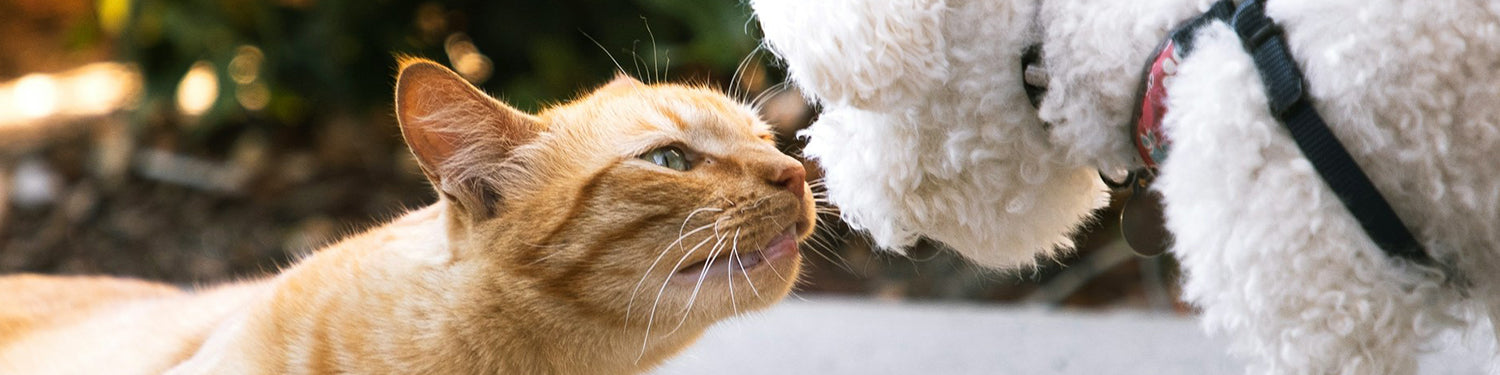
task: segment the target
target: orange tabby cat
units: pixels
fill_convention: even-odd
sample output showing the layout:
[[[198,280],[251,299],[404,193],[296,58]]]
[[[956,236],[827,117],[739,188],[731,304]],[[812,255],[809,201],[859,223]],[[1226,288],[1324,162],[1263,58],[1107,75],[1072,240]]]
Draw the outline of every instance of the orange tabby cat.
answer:
[[[574,102],[531,116],[490,98],[447,69],[427,60],[403,60],[396,86],[396,110],[405,139],[441,197],[439,202],[319,251],[273,278],[190,292],[159,284],[120,279],[23,275],[0,278],[0,374],[320,374],[343,373],[404,374],[626,374],[647,371],[691,342],[710,324],[738,312],[766,307],[788,293],[799,271],[797,241],[810,233],[814,209],[800,163],[776,151],[768,128],[751,109],[711,90],[667,84],[647,85],[624,76]]]

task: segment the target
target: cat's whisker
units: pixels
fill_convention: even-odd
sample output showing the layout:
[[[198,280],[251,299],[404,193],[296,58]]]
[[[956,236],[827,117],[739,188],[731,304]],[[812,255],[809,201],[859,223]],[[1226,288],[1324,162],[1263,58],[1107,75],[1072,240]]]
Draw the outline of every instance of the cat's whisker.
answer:
[[[737,246],[731,246],[731,250],[730,256],[726,257],[726,281],[728,285],[728,291],[731,298],[731,307],[735,315],[739,314],[734,290],[733,265],[738,258],[737,250]],[[737,228],[735,234],[734,242],[737,244],[738,236],[741,229]]]
[[[701,241],[690,249],[686,250],[683,255],[672,268],[672,270],[680,269],[685,261],[687,259],[699,249],[708,242],[716,238],[722,238],[718,234],[720,225],[729,218],[721,217],[712,223],[694,230],[694,232],[710,227],[714,229],[715,234]],[[667,275],[653,303],[651,318],[648,318],[648,322],[654,319],[656,308],[659,303],[661,298],[671,279],[671,275]],[[632,296],[630,301],[634,302],[634,296]],[[629,304],[627,310],[627,319],[629,312]],[[675,242],[680,246],[680,242]],[[652,267],[656,266],[654,262]],[[667,247],[670,249],[671,245]]]
[[[826,222],[830,220],[839,220],[839,216],[835,214],[819,214],[814,216],[814,228],[825,228]],[[829,231],[815,231],[814,237],[822,234],[826,234],[832,236],[836,235]]]
[[[752,292],[756,297],[760,297],[757,288],[753,285],[753,281],[748,277],[748,272],[744,267],[742,259],[739,259],[738,241],[740,234],[739,228],[737,229],[735,235],[732,246],[735,257],[739,262],[740,266],[740,270],[745,279],[747,285],[751,288]],[[732,280],[732,272],[730,272],[731,278]]]
[[[831,238],[832,234],[827,232],[820,233],[816,233],[807,240],[818,243],[824,246],[828,249],[834,249],[833,243],[831,241],[835,240]]]
[[[654,319],[661,299],[671,280],[670,273],[663,281],[662,285],[654,299],[650,313],[646,325],[646,331],[642,341],[642,345],[640,353],[638,356],[637,361],[644,357],[649,341],[652,328],[654,324]],[[714,238],[709,236],[687,251],[672,268],[674,270],[679,269],[688,258],[705,244]]]
[[[732,95],[735,95],[736,99],[744,103],[748,97],[748,88],[741,84],[742,77],[749,66],[751,59],[757,56],[764,49],[764,45],[758,45],[753,49],[738,63],[734,72],[731,77],[729,90]]]
[[[839,264],[837,263],[826,255],[821,254],[814,249],[813,253],[822,258],[835,266],[843,267],[843,269],[850,273],[856,273],[846,264]],[[777,226],[781,226],[781,220],[779,220],[774,216],[763,216],[759,219],[768,219]],[[775,267],[771,267],[772,272],[775,272]],[[781,278],[781,281],[786,281],[786,278]],[[776,276],[781,276],[779,271]],[[766,264],[766,266],[771,266],[771,264]],[[842,256],[837,258],[843,258]]]
[[[717,258],[722,252],[727,244],[724,236],[717,236],[717,240],[714,246],[710,250],[710,255],[705,261],[705,265],[703,270],[700,274],[687,303],[687,305],[683,310],[682,317],[677,324],[671,331],[667,332],[664,336],[670,336],[679,330],[683,325],[691,313],[691,309],[695,304],[697,297],[706,278],[710,267]]]
[[[637,47],[640,41],[638,39],[633,41],[631,47],[632,63],[634,68],[635,76],[644,78],[641,74],[641,69],[640,62],[644,60],[641,58],[637,52]]]
[[[706,224],[684,234],[680,234],[677,239],[667,245],[660,253],[644,273],[633,290],[630,297],[627,305],[626,320],[630,317],[633,305],[639,292],[645,281],[660,262],[674,246],[679,246],[686,237],[711,227],[714,224]]]
[[[768,195],[760,198],[753,202],[744,209],[747,210],[752,210],[759,207],[759,205],[769,200],[772,196]]]
[[[755,95],[748,103],[750,106],[758,111],[762,109],[765,103],[765,99],[785,90],[783,89],[788,86],[788,81],[784,81],[770,86]]]
[[[771,220],[776,227],[782,227],[783,225],[780,221],[780,220],[777,216],[767,215],[766,218]]]
[[[775,268],[773,264],[767,263],[766,264],[766,265],[773,273],[775,275],[781,280],[785,282],[792,282],[784,276]]]
[[[773,85],[760,93],[750,102],[750,106],[758,111],[762,108],[766,101],[778,94],[785,91],[789,86],[789,81],[786,81]]]
[[[723,217],[716,219],[711,223],[702,226],[698,226],[688,233],[682,233],[687,226],[687,222],[693,219],[694,214],[704,213],[702,211],[712,211],[712,213],[721,213],[724,208],[704,207],[699,207],[687,214],[681,225],[676,228],[676,239],[667,245],[665,249],[661,249],[661,254],[651,262],[651,267],[646,267],[646,272],[640,275],[640,281],[636,283],[636,288],[630,291],[630,303],[625,304],[625,320],[630,320],[630,309],[636,301],[636,295],[648,277],[663,257],[666,257],[667,252],[672,251],[672,246],[682,246],[682,240],[710,226],[714,226],[714,233],[718,233],[718,224]]]
[[[823,244],[812,238],[809,238],[808,244],[811,251],[810,252],[835,265],[852,274],[856,273],[851,267],[847,265],[847,261],[841,262],[835,260],[820,250],[831,249],[830,245]],[[834,253],[835,256],[842,258],[839,254]],[[822,249],[817,246],[823,245]]]
[[[648,268],[642,278],[641,282],[639,282],[632,294],[632,299],[639,289],[646,276],[650,274],[650,273],[665,255],[670,251],[673,246],[680,246],[682,242],[686,237],[707,229],[715,225],[713,222],[699,227],[685,233],[680,232],[679,236],[662,250],[658,256]]]
[[[714,229],[714,235],[717,237],[722,237],[721,231],[719,226],[729,218],[727,217],[720,217],[720,219],[715,221],[713,229]]]
[[[794,292],[790,292],[788,295],[789,297],[794,298],[802,302],[809,302],[806,298]]]
[[[528,246],[532,248],[543,249],[562,249],[566,248],[566,245],[560,244],[539,244],[527,242],[523,242],[524,246]],[[533,266],[541,263],[557,255],[564,253],[564,251],[554,251],[533,260],[526,265]]]
[[[846,271],[852,274],[857,274],[848,260],[841,255],[829,240],[820,236],[809,237],[809,243],[813,248],[815,253],[818,253],[831,262],[839,266]],[[823,255],[822,252],[826,252],[839,260],[829,259],[828,255]],[[821,249],[817,248],[821,245]]]
[[[615,65],[621,74],[625,73],[623,66],[619,62],[608,49],[603,46],[600,42],[586,32],[579,28],[579,32],[600,48]]]
[[[638,51],[638,47],[641,41],[637,39],[633,42],[631,51],[633,64],[635,68],[636,72],[635,76],[641,80],[648,84],[653,84],[656,82],[652,77],[652,71],[647,71],[643,72],[643,68],[649,68],[650,64]]]
[[[771,262],[766,262],[765,264],[778,278],[784,282],[792,282],[784,276]]]
[[[554,251],[549,254],[536,258],[527,264],[529,266],[533,266],[542,263],[555,256],[565,253],[564,251]],[[539,248],[561,247],[560,245],[558,246],[535,246]]]
[[[684,220],[679,229],[679,235],[682,235],[682,230],[686,227],[689,221],[697,214],[703,212],[723,212],[723,209],[716,208],[712,207],[703,207],[694,210],[689,213]]]
[[[735,98],[737,102],[744,103],[746,98],[741,92],[741,86],[739,83],[740,77],[743,72],[750,57],[755,52],[753,50],[737,63],[736,67],[731,75],[729,85],[727,89],[727,94]]]
[[[661,77],[657,72],[660,66],[658,63],[658,52],[657,43],[649,24],[649,20],[644,16],[640,16],[640,17],[649,36],[651,38],[652,58],[651,65],[652,63],[652,79],[649,83],[653,84],[662,82]]]

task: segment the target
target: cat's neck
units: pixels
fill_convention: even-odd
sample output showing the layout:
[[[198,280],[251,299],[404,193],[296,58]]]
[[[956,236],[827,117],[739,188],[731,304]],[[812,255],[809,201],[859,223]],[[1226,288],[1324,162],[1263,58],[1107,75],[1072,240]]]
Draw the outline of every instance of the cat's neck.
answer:
[[[229,367],[252,363],[274,367],[249,369],[248,373],[314,373],[337,372],[466,373],[637,373],[654,366],[698,335],[703,327],[687,327],[668,338],[653,337],[643,355],[641,334],[614,321],[574,316],[568,307],[531,290],[528,283],[490,261],[453,256],[450,246],[449,230],[456,225],[443,202],[405,215],[392,222],[319,251],[280,276],[267,282],[243,314],[222,325],[184,367],[182,373],[219,373]]]

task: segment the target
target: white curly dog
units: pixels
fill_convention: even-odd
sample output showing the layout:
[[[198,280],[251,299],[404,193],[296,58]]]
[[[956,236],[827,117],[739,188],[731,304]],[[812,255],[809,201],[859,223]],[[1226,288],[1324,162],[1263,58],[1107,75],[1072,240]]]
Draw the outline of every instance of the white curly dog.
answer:
[[[1215,21],[1193,31],[1194,47],[1164,83],[1166,114],[1160,125],[1172,143],[1152,188],[1163,195],[1167,228],[1176,237],[1171,249],[1185,268],[1184,298],[1201,309],[1205,328],[1233,339],[1233,351],[1252,360],[1251,372],[1301,374],[1415,374],[1418,355],[1443,331],[1500,319],[1500,2],[1481,0],[1270,0],[1263,12],[1280,25],[1287,48],[1305,78],[1309,101],[1432,261],[1418,262],[1384,252],[1330,187],[1268,106],[1271,98],[1254,61],[1230,22]],[[1211,0],[751,0],[769,47],[785,61],[792,80],[824,110],[808,131],[805,153],[822,164],[831,198],[847,221],[867,231],[882,247],[899,249],[922,237],[940,240],[979,264],[994,267],[1025,267],[1070,247],[1069,236],[1108,197],[1097,173],[1139,169],[1143,164],[1131,137],[1146,61],[1173,28],[1211,9]],[[1039,44],[1046,91],[1034,108],[1023,83],[1023,53]]]

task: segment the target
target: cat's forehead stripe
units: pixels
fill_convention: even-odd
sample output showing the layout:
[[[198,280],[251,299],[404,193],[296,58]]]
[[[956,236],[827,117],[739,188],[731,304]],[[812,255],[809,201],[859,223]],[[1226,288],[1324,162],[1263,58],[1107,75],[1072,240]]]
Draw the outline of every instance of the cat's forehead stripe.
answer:
[[[665,117],[669,124],[674,125],[677,130],[682,131],[690,130],[691,124],[684,120],[676,111],[671,108],[666,108],[662,106],[657,106],[659,113]]]
[[[740,112],[711,100],[676,101],[661,109],[662,114],[674,122],[673,128],[693,146],[701,151],[717,154],[729,153],[748,136],[753,137],[753,131],[737,118]]]
[[[601,130],[610,129],[589,138],[605,140],[622,155],[633,157],[656,147],[677,143],[708,154],[727,155],[741,152],[747,141],[758,145],[770,132],[770,126],[760,121],[751,107],[721,96],[712,90],[672,85],[665,85],[631,91],[607,92],[593,98],[601,99],[608,117],[616,119],[621,126],[594,128]],[[584,119],[577,123],[589,123],[596,120]]]
[[[760,127],[754,116],[750,116],[748,110],[742,106],[730,105],[720,100],[715,100],[708,98],[690,98],[686,100],[672,100],[658,103],[657,110],[675,125],[676,129],[682,131],[701,129],[706,127],[711,128],[718,134],[728,136],[740,133],[756,136]]]

